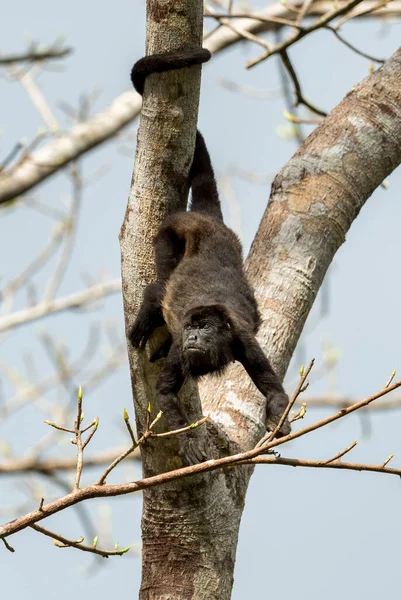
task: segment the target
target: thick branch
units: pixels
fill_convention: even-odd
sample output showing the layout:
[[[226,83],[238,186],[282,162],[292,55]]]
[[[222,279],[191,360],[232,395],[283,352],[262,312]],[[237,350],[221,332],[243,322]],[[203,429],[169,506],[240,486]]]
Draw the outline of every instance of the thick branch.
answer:
[[[255,288],[264,321],[260,330],[260,340],[279,373],[284,376],[291,356],[327,269],[358,213],[374,190],[393,170],[401,161],[401,51],[399,50],[378,70],[354,88],[311,135],[275,179],[269,203],[254,241],[246,265],[247,273]],[[237,441],[241,448],[251,447],[263,429],[264,401],[238,366],[233,366],[224,381],[208,381],[204,386],[203,407],[226,431],[229,438]]]
[[[60,135],[33,153],[22,162],[9,171],[0,174],[0,205],[24,193],[85,153],[113,137],[124,127],[135,119],[139,114],[141,106],[141,100],[137,93],[130,90],[117,97],[109,107],[96,115],[90,120],[75,126],[69,133]]]

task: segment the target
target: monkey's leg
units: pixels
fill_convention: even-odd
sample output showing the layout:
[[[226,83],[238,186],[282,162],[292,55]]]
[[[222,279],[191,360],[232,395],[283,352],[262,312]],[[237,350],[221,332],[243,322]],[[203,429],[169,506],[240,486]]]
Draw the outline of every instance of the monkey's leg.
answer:
[[[169,426],[170,431],[183,428],[189,425],[189,421],[183,406],[177,395],[184,382],[185,376],[181,362],[181,348],[177,345],[173,345],[163,365],[156,387],[156,396],[159,406]],[[180,448],[179,454],[184,461],[189,464],[196,464],[205,460],[206,457],[200,446],[196,435],[192,430],[179,435]]]
[[[289,400],[280,381],[261,348],[255,338],[244,332],[237,337],[234,352],[234,356],[244,367],[254,383],[259,390],[265,397],[267,402],[266,407],[266,421],[268,429],[274,429],[278,424],[282,415],[288,404]],[[291,428],[287,418],[278,432],[280,436],[289,435]]]
[[[148,340],[155,328],[162,326],[165,322],[162,314],[161,303],[164,293],[163,287],[158,283],[152,283],[147,286],[145,290],[143,300],[139,312],[129,335],[129,339],[134,347],[144,348]]]
[[[167,357],[171,347],[172,343],[172,338],[170,334],[169,334],[167,338],[159,348],[152,354],[150,358],[150,362],[155,362],[160,359],[163,358]]]
[[[181,220],[180,218],[181,214],[175,214],[166,218],[162,224],[155,239],[155,259],[157,274],[157,281],[161,284],[166,284],[171,274],[177,266],[183,257],[185,252],[185,239],[177,233],[176,226],[180,224]]]

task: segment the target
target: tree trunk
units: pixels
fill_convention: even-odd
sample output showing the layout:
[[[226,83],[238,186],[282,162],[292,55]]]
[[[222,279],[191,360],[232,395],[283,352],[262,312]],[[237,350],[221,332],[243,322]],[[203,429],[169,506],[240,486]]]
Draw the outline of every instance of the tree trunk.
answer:
[[[256,289],[264,320],[259,338],[279,372],[284,375],[291,355],[327,268],[353,220],[374,189],[401,161],[401,55],[399,51],[385,66],[355,88],[311,136],[275,179],[271,199],[247,261],[248,274]],[[228,600],[231,596],[237,539],[247,486],[252,470],[249,466],[176,481],[144,492],[143,523],[143,568],[140,600],[170,599]],[[144,286],[154,278],[152,239],[164,215],[186,206],[186,179],[193,152],[201,70],[196,67],[148,78],[137,144],[135,169],[126,215],[120,234],[124,304],[127,332],[138,309]],[[222,455],[234,449],[244,450],[252,447],[263,431],[265,402],[239,367],[235,366],[218,381],[211,379],[202,385],[203,411],[212,413],[207,428],[210,456]],[[201,43],[202,4],[195,0],[148,0],[147,53],[168,51]],[[139,434],[144,430],[148,401],[154,418],[158,409],[152,403],[158,368],[148,362],[148,354],[135,352],[129,345],[131,376]],[[144,476],[180,467],[177,451],[179,439],[150,440],[142,448]],[[191,399],[191,418],[199,415],[201,408],[198,395],[188,388],[186,397]],[[206,436],[206,427],[202,427],[198,434]]]

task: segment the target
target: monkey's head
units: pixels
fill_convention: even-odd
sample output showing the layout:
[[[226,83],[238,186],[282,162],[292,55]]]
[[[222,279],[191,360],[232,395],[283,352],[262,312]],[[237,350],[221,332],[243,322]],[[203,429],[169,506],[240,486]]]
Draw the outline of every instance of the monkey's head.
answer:
[[[233,332],[228,313],[224,306],[215,305],[194,308],[186,313],[183,323],[182,336],[183,360],[188,371],[194,378],[210,373],[223,370],[226,365],[233,360],[232,348],[233,344]]]

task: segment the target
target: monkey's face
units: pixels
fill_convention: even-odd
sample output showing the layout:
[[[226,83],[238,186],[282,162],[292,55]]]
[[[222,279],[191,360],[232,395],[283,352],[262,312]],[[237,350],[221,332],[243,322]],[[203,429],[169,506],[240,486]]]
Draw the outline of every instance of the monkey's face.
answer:
[[[184,363],[192,376],[197,377],[209,373],[222,370],[229,362],[233,360],[232,349],[232,334],[230,325],[226,317],[222,311],[215,306],[203,307],[189,312],[186,316],[182,332],[182,343]]]

